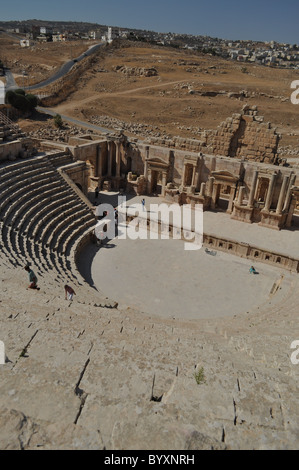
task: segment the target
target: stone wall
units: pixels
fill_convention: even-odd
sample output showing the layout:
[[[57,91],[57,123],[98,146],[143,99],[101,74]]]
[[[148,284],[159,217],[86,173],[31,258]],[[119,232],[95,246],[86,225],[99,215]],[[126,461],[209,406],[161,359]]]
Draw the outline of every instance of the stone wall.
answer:
[[[211,149],[213,154],[241,158],[268,163],[274,163],[277,157],[278,144],[280,137],[272,127],[270,123],[265,123],[263,117],[257,117],[257,109],[255,106],[251,107],[245,105],[241,114],[235,114],[220,124],[212,136],[208,140],[208,147]]]
[[[233,116],[228,118],[219,125],[216,130],[204,131],[199,134],[199,139],[195,139],[179,137],[165,137],[149,136],[145,141],[150,145],[156,145],[193,152],[202,152],[211,154],[256,161],[258,162],[273,163],[277,160],[277,154],[280,137],[272,127],[270,123],[265,123],[263,117],[258,115],[257,107],[245,105],[240,113],[233,114]]]

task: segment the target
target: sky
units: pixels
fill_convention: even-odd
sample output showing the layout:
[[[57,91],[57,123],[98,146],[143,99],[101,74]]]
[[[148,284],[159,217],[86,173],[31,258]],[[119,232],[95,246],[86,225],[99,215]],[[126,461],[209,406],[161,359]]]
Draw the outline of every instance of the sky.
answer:
[[[91,22],[109,26],[149,30],[159,32],[182,33],[196,35],[206,35],[226,39],[237,39],[269,41],[273,40],[279,42],[294,44],[299,44],[299,0],[212,0],[208,1],[202,0],[72,0],[9,0],[1,2],[0,11],[0,21],[35,19],[45,20],[76,21]]]

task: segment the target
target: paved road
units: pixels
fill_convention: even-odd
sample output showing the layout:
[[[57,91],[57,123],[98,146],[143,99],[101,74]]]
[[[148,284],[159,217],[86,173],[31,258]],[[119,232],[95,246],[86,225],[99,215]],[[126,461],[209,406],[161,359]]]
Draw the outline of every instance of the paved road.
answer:
[[[12,73],[9,69],[6,68],[4,69],[6,81],[6,90],[18,88],[18,87],[15,81],[14,77]]]
[[[68,73],[75,64],[81,61],[86,57],[90,56],[95,52],[101,47],[102,47],[104,43],[100,43],[93,46],[89,47],[89,49],[83,53],[78,57],[67,62],[52,76],[45,80],[37,84],[30,86],[24,87],[24,90],[31,91],[45,87],[51,84],[61,78]],[[13,89],[17,87],[11,72],[7,68],[5,75],[7,80],[6,89]]]
[[[85,121],[78,120],[74,118],[65,115],[61,115],[62,120],[70,123],[77,126],[85,128],[104,133],[112,133],[115,131],[110,129],[105,128],[85,122]],[[52,110],[52,109],[41,107],[36,107],[37,111],[54,116],[58,114],[57,112]]]

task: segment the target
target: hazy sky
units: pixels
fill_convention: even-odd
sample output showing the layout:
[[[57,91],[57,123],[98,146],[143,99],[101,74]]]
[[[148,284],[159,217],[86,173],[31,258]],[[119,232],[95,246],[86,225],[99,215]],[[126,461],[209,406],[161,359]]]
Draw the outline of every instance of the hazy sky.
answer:
[[[173,32],[200,35],[207,35],[220,38],[231,39],[249,39],[267,41],[274,40],[278,42],[299,43],[299,0],[212,0],[208,1],[200,0],[85,0],[3,0],[0,9],[0,20],[4,21],[11,20],[35,19],[80,21],[93,22],[105,25],[151,30],[159,32]]]

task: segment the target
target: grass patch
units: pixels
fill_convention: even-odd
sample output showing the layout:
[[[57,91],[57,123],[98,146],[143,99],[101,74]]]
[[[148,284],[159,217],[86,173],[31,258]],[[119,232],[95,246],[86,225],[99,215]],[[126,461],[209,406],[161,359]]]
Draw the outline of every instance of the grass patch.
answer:
[[[194,377],[198,385],[204,383],[206,380],[204,372],[204,368],[202,367],[194,373]]]

